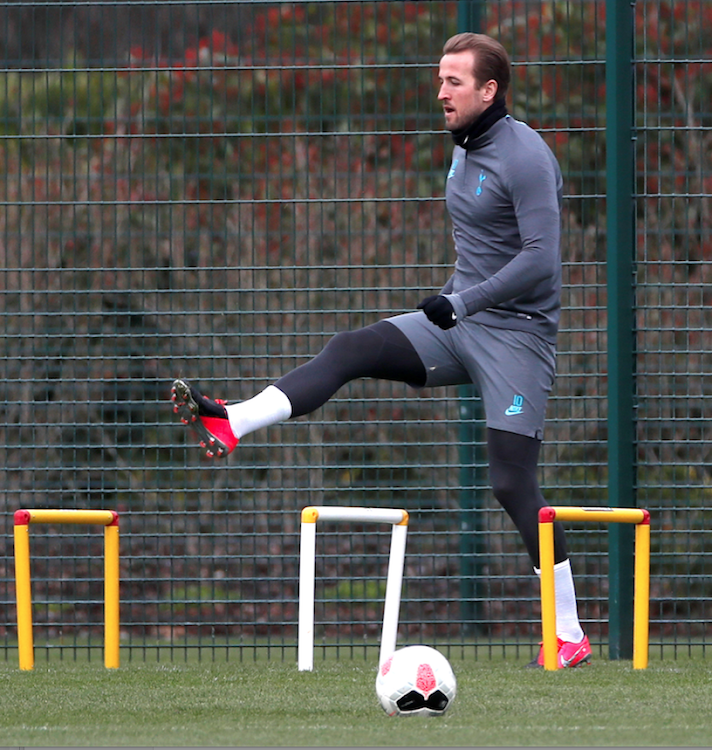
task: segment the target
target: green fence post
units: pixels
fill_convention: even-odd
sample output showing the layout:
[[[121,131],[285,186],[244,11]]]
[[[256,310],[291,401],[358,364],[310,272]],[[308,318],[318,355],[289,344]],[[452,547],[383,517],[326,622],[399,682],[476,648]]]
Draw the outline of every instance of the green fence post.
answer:
[[[460,495],[459,499],[460,511],[459,533],[460,537],[460,617],[465,632],[473,632],[483,627],[482,559],[484,552],[482,515],[480,511],[483,506],[484,469],[478,459],[478,445],[482,444],[482,427],[483,417],[481,403],[473,386],[459,386],[459,411],[460,425],[459,429]]]
[[[481,7],[486,0],[459,0],[458,5],[458,25],[457,23],[458,32],[479,32],[481,27]]]
[[[483,419],[481,404],[473,386],[461,386],[459,390],[459,414],[460,508],[460,615],[464,632],[472,632],[483,626],[482,593],[481,589],[482,571],[481,559],[484,553],[482,515],[479,511],[483,506],[483,496],[484,478],[480,475],[484,472],[478,461],[477,448],[483,441],[482,429]],[[457,32],[480,31],[480,0],[459,0]]]
[[[608,446],[609,502],[611,507],[636,507],[635,409],[635,174],[633,77],[634,73],[633,6],[629,0],[606,0],[606,117],[607,171],[606,194],[607,209],[608,413]],[[609,529],[609,651],[610,659],[628,659],[633,657],[633,536],[627,524],[612,524]]]

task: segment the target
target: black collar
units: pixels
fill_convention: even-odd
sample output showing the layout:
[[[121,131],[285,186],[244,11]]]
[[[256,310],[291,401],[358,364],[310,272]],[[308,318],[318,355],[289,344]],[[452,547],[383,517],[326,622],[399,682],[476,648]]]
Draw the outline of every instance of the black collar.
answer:
[[[483,144],[477,142],[478,138],[491,128],[494,123],[503,118],[508,114],[506,107],[505,99],[501,98],[496,100],[483,112],[478,117],[475,121],[468,126],[456,131],[451,131],[452,138],[456,145],[460,146],[468,150],[475,150]]]

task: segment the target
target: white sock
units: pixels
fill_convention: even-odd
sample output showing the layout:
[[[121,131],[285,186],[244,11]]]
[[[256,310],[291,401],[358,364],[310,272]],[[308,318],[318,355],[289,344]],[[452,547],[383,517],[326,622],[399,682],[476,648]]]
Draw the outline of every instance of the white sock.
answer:
[[[584,638],[584,633],[579,622],[574,584],[570,560],[566,560],[554,565],[555,593],[555,604],[557,636],[564,641],[578,643]],[[541,571],[535,567],[535,571],[539,577]]]
[[[277,387],[271,385],[252,398],[242,402],[227,405],[226,409],[231,429],[239,440],[245,435],[256,430],[288,419],[292,413],[292,406],[287,396]]]

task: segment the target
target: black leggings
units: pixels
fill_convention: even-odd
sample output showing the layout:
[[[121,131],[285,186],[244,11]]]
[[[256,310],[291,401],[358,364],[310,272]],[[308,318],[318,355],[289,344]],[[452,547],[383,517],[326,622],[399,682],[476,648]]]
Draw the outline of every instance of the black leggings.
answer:
[[[387,321],[380,321],[365,328],[336,334],[316,357],[280,378],[275,384],[288,398],[292,406],[292,418],[298,417],[312,412],[328,401],[343,385],[357,378],[373,378],[403,382],[415,387],[423,387],[426,381],[426,370],[419,356],[407,338],[398,328]],[[541,493],[537,478],[537,469],[540,446],[540,440],[509,432],[488,428],[487,435],[490,475],[494,495],[519,530],[533,564],[539,568],[538,512],[546,503]],[[555,562],[561,562],[568,558],[562,524],[554,523]]]
[[[275,384],[288,398],[292,406],[292,417],[298,417],[312,412],[325,403],[344,385],[352,380],[360,378],[375,378],[403,382],[416,387],[422,387],[426,380],[426,372],[423,363],[405,335],[395,326],[384,320],[365,328],[336,334],[315,358],[280,378]]]
[[[537,477],[537,468],[541,442],[537,439],[505,431],[488,428],[487,435],[490,479],[495,497],[511,518],[521,535],[533,565],[539,568],[538,511],[547,504],[542,496]],[[554,549],[555,563],[562,562],[568,558],[563,527],[559,522],[554,522]]]

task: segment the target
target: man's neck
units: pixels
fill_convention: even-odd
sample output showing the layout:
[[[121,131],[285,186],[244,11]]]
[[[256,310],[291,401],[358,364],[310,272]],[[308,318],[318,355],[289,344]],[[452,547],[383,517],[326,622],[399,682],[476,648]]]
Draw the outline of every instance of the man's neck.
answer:
[[[473,150],[478,148],[477,139],[489,130],[496,122],[504,117],[508,114],[505,99],[501,98],[496,100],[485,110],[469,125],[462,129],[450,131],[455,145],[459,145],[467,150]]]

